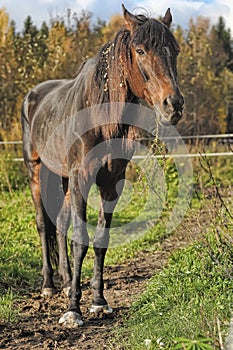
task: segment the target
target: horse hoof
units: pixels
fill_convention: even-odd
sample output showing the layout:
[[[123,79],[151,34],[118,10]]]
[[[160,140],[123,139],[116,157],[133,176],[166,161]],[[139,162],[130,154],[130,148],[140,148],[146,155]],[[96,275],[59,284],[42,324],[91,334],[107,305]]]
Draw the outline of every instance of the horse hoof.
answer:
[[[69,294],[71,287],[70,286],[68,287],[63,288],[63,291],[66,296],[69,296]]]
[[[110,306],[106,305],[92,305],[90,309],[89,308],[90,313],[95,313],[102,312],[102,311],[106,313],[110,313],[109,314],[113,312],[113,310]]]
[[[72,311],[67,311],[59,320],[59,324],[62,324],[66,326],[74,328],[83,325],[83,322],[80,314],[76,312]]]
[[[43,288],[41,294],[43,296],[50,297],[56,293],[56,289],[54,288]]]

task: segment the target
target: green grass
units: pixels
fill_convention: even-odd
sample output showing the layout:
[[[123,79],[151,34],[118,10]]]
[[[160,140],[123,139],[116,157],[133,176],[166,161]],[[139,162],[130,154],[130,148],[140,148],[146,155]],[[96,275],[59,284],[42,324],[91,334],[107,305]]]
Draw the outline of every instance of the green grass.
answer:
[[[209,339],[206,349],[218,349],[218,343],[219,337],[217,323],[220,322],[223,339],[227,335],[229,322],[232,310],[233,270],[233,257],[232,236],[227,229],[222,229],[221,234],[213,227],[202,239],[172,255],[167,268],[152,278],[145,292],[131,307],[129,319],[127,319],[124,328],[117,332],[115,347],[119,339],[125,345],[121,349],[134,350],[145,349],[145,340],[150,343],[150,349],[157,349],[162,348],[166,350],[177,349],[205,349],[206,344],[202,339]]]
[[[1,193],[0,206],[0,229],[1,233],[0,238],[0,267],[1,273],[0,282],[7,290],[9,286],[16,288],[27,288],[28,285],[33,285],[36,280],[40,266],[41,257],[40,242],[35,225],[35,214],[29,190],[17,192],[17,191],[12,194],[5,192]]]
[[[14,159],[21,158],[22,154],[18,150],[12,151],[5,150],[0,152],[0,192],[8,192],[12,193],[15,190],[24,190],[28,183],[28,179],[26,167],[25,167],[23,162],[19,161],[15,161]]]
[[[229,328],[229,321],[231,317],[232,309],[233,275],[233,249],[232,242],[233,226],[232,211],[233,207],[231,201],[233,169],[230,165],[229,158],[202,159],[200,163],[194,160],[195,171],[194,194],[190,208],[187,213],[187,217],[195,220],[197,225],[203,226],[203,235],[189,247],[183,249],[172,255],[167,267],[160,273],[152,278],[145,292],[132,306],[129,313],[126,317],[124,326],[114,331],[115,339],[112,344],[112,348],[116,349],[139,350],[148,348],[153,350],[162,349],[166,350],[185,349],[201,350],[208,349],[220,349],[219,336],[226,339]],[[178,180],[170,167],[170,175],[168,183],[172,182],[171,178]],[[163,232],[163,221],[159,221],[158,232]],[[203,207],[206,214],[201,219],[200,214]],[[144,245],[150,240],[145,236]],[[175,189],[171,186],[169,190],[175,193]],[[187,230],[189,225],[187,220]]]
[[[229,279],[229,271],[232,271],[232,241],[229,245],[230,235],[218,234],[216,227],[222,227],[232,233],[233,229],[232,221],[227,214],[223,205],[216,209],[215,204],[218,199],[214,198],[210,208],[206,207],[207,212],[214,209],[214,214],[206,219],[209,225],[208,234],[202,241],[196,242],[193,246],[176,253],[171,259],[168,267],[152,279],[151,283],[146,291],[132,307],[130,320],[126,322],[125,327],[120,334],[116,335],[117,343],[119,339],[124,339],[124,347],[130,350],[145,349],[145,338],[149,341],[151,349],[163,348],[169,350],[176,346],[182,348],[183,341],[191,350],[195,345],[197,349],[206,344],[213,347],[218,341],[216,321],[219,319],[223,328],[223,335],[228,331],[226,325],[230,318],[230,311],[232,288],[232,275]],[[14,301],[29,289],[34,290],[41,285],[41,245],[35,223],[35,213],[29,190],[25,188],[26,177],[20,173],[19,169],[12,166],[10,172],[10,177],[5,169],[1,176],[6,180],[1,192],[0,207],[0,318],[11,322],[17,320],[17,310],[14,305]],[[171,211],[176,202],[175,197],[179,183],[174,165],[168,163],[165,174],[167,193],[164,199],[164,207],[156,225],[151,227],[145,234],[134,237],[130,241],[115,248],[110,246],[106,256],[106,265],[117,265],[135,256],[139,251],[146,250],[155,251],[158,243],[173,233],[166,232],[167,221]],[[231,188],[233,172],[227,159],[223,158],[221,163],[218,158],[213,164],[203,162],[202,167],[195,159],[195,180],[193,198],[186,216],[195,219],[201,207],[206,204],[205,194],[213,198],[216,194],[216,187],[220,189]],[[113,227],[117,228],[137,218],[143,207],[148,190],[142,182],[133,184],[133,188],[127,187],[125,195],[114,216]],[[83,268],[83,278],[91,277],[93,270],[93,251],[90,247]],[[88,219],[93,226],[97,223],[98,208],[89,208]],[[93,189],[93,196],[97,195],[96,189]],[[16,169],[17,177],[13,176]],[[210,343],[207,338],[212,338]]]

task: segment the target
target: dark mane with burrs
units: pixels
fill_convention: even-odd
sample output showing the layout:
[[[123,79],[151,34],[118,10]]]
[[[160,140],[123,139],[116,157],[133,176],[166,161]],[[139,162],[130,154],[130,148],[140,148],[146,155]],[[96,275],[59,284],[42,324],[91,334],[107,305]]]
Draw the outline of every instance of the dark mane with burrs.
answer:
[[[124,101],[127,96],[128,90],[125,73],[122,68],[127,65],[127,61],[130,55],[129,50],[130,38],[130,34],[128,30],[122,29],[116,35],[114,39],[110,42],[104,45],[100,50],[97,56],[97,65],[95,74],[94,78],[98,88],[103,92],[99,95],[99,99],[98,103],[109,102],[119,102]]]

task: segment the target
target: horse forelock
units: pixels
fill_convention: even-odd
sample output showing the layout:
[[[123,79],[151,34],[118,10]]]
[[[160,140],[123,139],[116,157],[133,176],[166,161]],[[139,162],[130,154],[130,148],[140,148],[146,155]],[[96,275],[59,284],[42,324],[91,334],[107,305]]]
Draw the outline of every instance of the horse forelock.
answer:
[[[132,38],[132,44],[136,46],[143,44],[146,50],[151,52],[155,54],[157,53],[161,53],[164,47],[168,46],[171,47],[174,52],[174,54],[178,54],[180,50],[179,45],[175,38],[167,26],[161,22],[157,20],[152,18],[148,18],[142,25],[138,27],[134,34]]]

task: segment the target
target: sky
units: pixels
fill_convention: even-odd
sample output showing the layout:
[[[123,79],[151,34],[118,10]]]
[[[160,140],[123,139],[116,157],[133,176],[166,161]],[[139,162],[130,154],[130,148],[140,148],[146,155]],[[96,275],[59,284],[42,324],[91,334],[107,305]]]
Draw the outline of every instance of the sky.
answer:
[[[147,10],[151,16],[156,17],[163,15],[169,6],[173,16],[173,24],[187,28],[190,18],[194,19],[198,16],[210,17],[212,24],[216,23],[217,19],[221,16],[225,19],[226,26],[230,29],[233,36],[233,0],[120,0],[46,0],[0,0],[0,8],[4,7],[9,15],[11,19],[15,21],[17,30],[22,30],[25,18],[30,15],[37,26],[40,27],[44,19],[48,22],[51,16],[62,15],[66,14],[66,9],[70,8],[74,12],[78,14],[83,10],[87,10],[93,13],[93,22],[98,18],[108,21],[111,15],[121,12],[121,3],[123,2],[127,9],[132,12],[137,8],[143,8]]]

